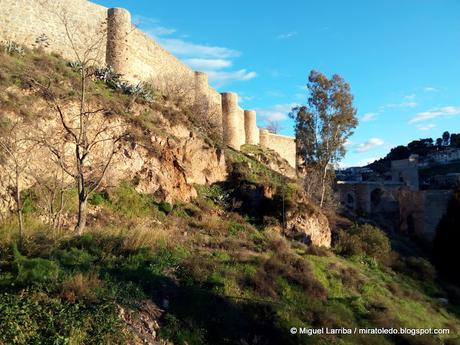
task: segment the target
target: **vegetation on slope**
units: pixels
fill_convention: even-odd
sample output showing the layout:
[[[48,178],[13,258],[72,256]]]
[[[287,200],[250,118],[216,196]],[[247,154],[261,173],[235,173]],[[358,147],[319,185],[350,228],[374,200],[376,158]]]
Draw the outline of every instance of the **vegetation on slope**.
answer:
[[[348,336],[326,335],[312,337],[289,334],[290,327],[375,327],[450,328],[451,334],[442,339],[454,338],[459,329],[458,312],[438,300],[446,295],[436,283],[432,267],[419,259],[398,258],[390,250],[388,240],[382,232],[370,226],[356,226],[349,232],[341,232],[336,249],[337,253],[287,240],[279,234],[279,225],[252,226],[250,218],[225,209],[219,201],[225,199],[225,190],[218,186],[199,187],[200,196],[193,203],[172,205],[156,202],[148,196],[138,194],[127,184],[99,193],[92,198],[93,217],[88,225],[88,233],[77,239],[68,233],[54,233],[34,218],[33,207],[27,217],[29,231],[21,254],[14,248],[15,220],[4,221],[0,229],[1,263],[0,283],[1,289],[0,344],[115,344],[132,343],[133,334],[119,316],[120,309],[134,310],[150,299],[161,312],[158,336],[178,344],[298,344],[308,343],[373,344],[442,344],[441,339],[434,337],[352,335]],[[246,156],[234,152],[237,158],[234,162],[247,160]],[[45,269],[49,274],[41,280],[35,278]]]
[[[0,228],[0,344],[133,344],[145,335],[133,320],[140,317],[143,306],[151,305],[148,322],[150,333],[156,331],[159,338],[179,344],[427,344],[455,343],[460,326],[458,308],[438,300],[446,295],[436,281],[435,274],[429,263],[417,258],[401,258],[391,252],[385,235],[376,228],[358,225],[339,234],[336,253],[284,238],[281,234],[283,204],[295,206],[296,184],[247,155],[227,150],[231,178],[227,184],[198,187],[199,195],[193,202],[173,205],[136,192],[129,182],[94,193],[90,199],[87,232],[77,238],[68,225],[55,230],[40,219],[38,210],[44,205],[43,195],[32,188],[23,193],[26,231],[22,247],[17,249],[17,224],[14,218],[1,219]],[[38,98],[35,94],[13,101],[16,93],[8,89],[12,82],[22,88],[21,65],[36,66],[35,73],[53,76],[62,64],[62,83],[71,83],[73,71],[57,57],[33,52],[24,56],[0,55],[3,64],[10,67],[1,70],[2,108],[26,115]],[[290,334],[290,327],[384,327],[449,328],[452,333],[438,337],[338,335],[307,336]],[[93,86],[99,100],[118,103],[129,117],[130,98],[95,81]],[[69,210],[76,209],[75,190],[70,188],[63,197]],[[147,112],[136,124],[143,129],[157,127]],[[265,196],[259,204],[251,205],[251,191],[261,191]]]

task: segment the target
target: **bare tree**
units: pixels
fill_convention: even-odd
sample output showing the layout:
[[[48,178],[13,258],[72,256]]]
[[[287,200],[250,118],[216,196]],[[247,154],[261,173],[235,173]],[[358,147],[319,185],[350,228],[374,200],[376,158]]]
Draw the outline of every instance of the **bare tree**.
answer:
[[[75,230],[78,235],[82,234],[86,226],[87,214],[87,202],[90,195],[99,188],[117,150],[121,139],[125,136],[121,125],[114,125],[109,122],[106,115],[107,109],[94,105],[97,103],[91,100],[88,91],[88,87],[94,76],[96,70],[102,59],[103,50],[106,34],[106,27],[102,22],[100,28],[92,37],[79,30],[79,23],[71,21],[64,9],[56,14],[60,19],[64,29],[66,37],[75,56],[74,68],[79,74],[78,84],[75,88],[75,96],[71,99],[63,99],[56,90],[61,85],[53,85],[52,81],[45,82],[33,80],[34,84],[39,87],[45,99],[54,113],[61,128],[60,136],[56,137],[56,131],[51,135],[42,136],[40,140],[43,145],[48,148],[60,168],[75,181],[78,194],[78,212]],[[69,151],[74,153],[69,155]]]
[[[282,128],[280,122],[275,120],[269,119],[265,120],[266,124],[263,129],[267,129],[270,133],[277,134],[281,131]]]
[[[174,119],[169,119],[176,121],[180,120],[187,121],[193,125],[197,129],[215,141],[220,141],[222,136],[221,129],[221,108],[219,104],[213,103],[210,95],[196,95],[195,85],[192,77],[181,77],[176,74],[167,74],[153,78],[149,82],[156,95],[160,97],[168,108],[174,108],[181,112],[182,118],[178,117],[174,113]]]
[[[62,217],[65,207],[65,193],[68,188],[68,183],[66,183],[65,175],[66,173],[57,165],[53,164],[52,166],[47,166],[47,173],[36,173],[31,171],[30,173],[33,177],[35,181],[35,187],[44,203],[44,205],[39,205],[40,208],[45,217],[47,223],[51,225],[53,229],[59,231],[62,225]]]
[[[25,230],[23,210],[24,205],[21,195],[23,188],[23,181],[25,172],[28,167],[31,156],[32,158],[33,143],[30,139],[24,136],[24,132],[21,128],[21,120],[12,121],[7,120],[2,123],[2,130],[0,134],[0,168],[4,173],[7,180],[11,196],[14,200],[19,229],[19,247],[22,247],[23,239]]]

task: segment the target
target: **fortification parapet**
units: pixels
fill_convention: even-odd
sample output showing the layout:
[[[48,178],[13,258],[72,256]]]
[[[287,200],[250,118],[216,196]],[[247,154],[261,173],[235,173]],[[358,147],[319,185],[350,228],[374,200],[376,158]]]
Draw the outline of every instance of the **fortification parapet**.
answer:
[[[243,119],[241,115],[241,110],[238,105],[238,97],[236,93],[230,92],[225,93],[221,93],[222,103],[222,117],[223,135],[224,143],[229,146],[237,150],[240,150],[241,145],[244,144],[244,128]]]
[[[195,104],[202,109],[207,111],[209,103],[209,91],[208,76],[205,72],[194,71],[194,78]]]
[[[120,8],[109,8],[107,12],[107,37],[106,60],[107,65],[113,67],[116,73],[128,76],[130,73],[128,42],[128,36],[132,30],[130,11]]]
[[[269,134],[270,134],[268,130],[266,129],[261,129],[259,135],[259,143],[261,147],[263,147],[267,148],[269,143]]]
[[[295,168],[296,166],[296,145],[295,138],[277,134],[271,133],[266,129],[260,129],[260,146],[271,149],[277,152],[282,158],[286,159],[291,166]]]
[[[245,142],[246,144],[255,145],[259,144],[259,130],[256,123],[256,111],[254,110],[244,110],[244,120],[245,138]]]

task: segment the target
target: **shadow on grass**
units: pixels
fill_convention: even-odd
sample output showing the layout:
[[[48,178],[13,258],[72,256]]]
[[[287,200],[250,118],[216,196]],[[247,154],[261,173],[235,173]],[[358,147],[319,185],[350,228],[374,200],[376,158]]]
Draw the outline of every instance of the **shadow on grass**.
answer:
[[[208,290],[189,284],[181,284],[167,277],[149,272],[144,266],[136,269],[118,269],[112,270],[111,275],[118,280],[125,282],[129,281],[141,286],[145,294],[151,298],[157,305],[163,307],[166,311],[162,321],[160,335],[172,341],[176,344],[265,344],[299,344],[287,329],[283,329],[277,324],[276,311],[272,305],[265,303],[230,298],[218,295]]]

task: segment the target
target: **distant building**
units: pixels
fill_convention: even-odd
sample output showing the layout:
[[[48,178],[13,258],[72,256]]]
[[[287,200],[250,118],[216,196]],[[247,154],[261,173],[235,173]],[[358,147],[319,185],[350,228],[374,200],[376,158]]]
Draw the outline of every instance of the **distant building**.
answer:
[[[427,156],[428,161],[429,161],[440,164],[446,164],[456,160],[460,160],[460,149],[458,148],[446,148],[440,151],[429,153]]]
[[[418,172],[419,156],[417,155],[411,155],[408,159],[398,160],[391,161],[391,174],[393,182],[398,182],[402,183],[407,186],[412,190],[419,190],[419,176]]]

